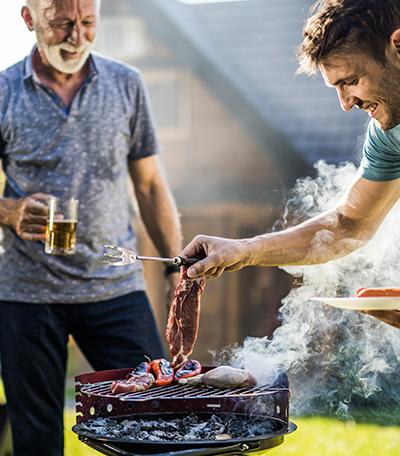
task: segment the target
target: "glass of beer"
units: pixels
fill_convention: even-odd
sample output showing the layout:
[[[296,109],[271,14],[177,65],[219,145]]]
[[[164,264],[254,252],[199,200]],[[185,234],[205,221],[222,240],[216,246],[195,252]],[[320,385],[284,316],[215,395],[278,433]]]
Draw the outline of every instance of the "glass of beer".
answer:
[[[46,228],[45,249],[45,254],[66,255],[74,254],[76,250],[76,234],[78,219],[78,207],[79,201],[73,198],[65,201],[57,198],[51,198],[48,203],[49,215]]]

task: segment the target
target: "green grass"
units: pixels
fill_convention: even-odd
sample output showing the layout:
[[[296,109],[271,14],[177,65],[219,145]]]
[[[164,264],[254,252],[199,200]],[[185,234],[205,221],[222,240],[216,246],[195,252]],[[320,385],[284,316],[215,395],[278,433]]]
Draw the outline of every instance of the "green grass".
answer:
[[[395,456],[400,455],[400,427],[384,427],[372,424],[357,424],[353,421],[345,423],[340,420],[322,417],[303,418],[292,418],[299,428],[285,438],[284,444],[270,452],[275,456],[353,456]]]
[[[297,424],[298,428],[295,432],[285,437],[284,444],[263,454],[274,456],[342,456],[400,456],[400,427],[384,427],[372,424],[357,424],[353,422],[345,423],[336,419],[317,417],[290,418]],[[75,414],[73,409],[67,409],[66,414],[65,431],[65,456],[99,456],[99,453],[78,440],[78,437],[70,430],[75,423]],[[262,455],[260,451],[257,456]]]
[[[1,168],[1,164],[0,166],[0,195],[2,195],[5,186],[6,178],[4,173]]]

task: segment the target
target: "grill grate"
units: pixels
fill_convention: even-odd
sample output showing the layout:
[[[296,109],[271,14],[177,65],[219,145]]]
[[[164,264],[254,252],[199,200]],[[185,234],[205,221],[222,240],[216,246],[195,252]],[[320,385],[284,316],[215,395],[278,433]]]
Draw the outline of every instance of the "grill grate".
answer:
[[[100,383],[82,385],[81,392],[90,395],[112,398],[118,398],[124,401],[147,401],[155,399],[159,400],[170,399],[194,399],[201,398],[205,399],[212,398],[240,398],[262,396],[270,394],[274,394],[280,391],[289,391],[288,388],[284,388],[279,386],[273,386],[261,385],[253,387],[230,389],[223,390],[208,386],[186,386],[178,384],[171,384],[166,386],[149,388],[145,391],[114,394],[110,392],[111,381],[98,382]]]
[[[156,415],[193,412],[198,413],[220,413],[251,414],[256,413],[279,419],[289,424],[288,415],[290,392],[287,375],[279,374],[273,384],[242,388],[226,389],[220,389],[209,386],[195,386],[181,385],[175,382],[163,387],[154,386],[145,391],[112,394],[110,388],[113,381],[123,379],[132,371],[128,368],[115,370],[94,372],[75,377],[76,385],[76,401],[77,423],[81,423],[93,418],[147,415]],[[211,367],[203,366],[203,372],[207,372]]]

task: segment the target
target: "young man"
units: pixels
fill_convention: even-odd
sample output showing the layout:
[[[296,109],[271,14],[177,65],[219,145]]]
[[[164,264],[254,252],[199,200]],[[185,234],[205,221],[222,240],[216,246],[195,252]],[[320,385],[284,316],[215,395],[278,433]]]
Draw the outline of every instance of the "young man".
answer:
[[[145,360],[144,356],[158,358],[164,355],[147,295],[140,262],[126,267],[109,267],[102,264],[104,244],[119,245],[136,251],[136,238],[130,223],[127,198],[127,179],[131,178],[144,224],[160,255],[173,258],[181,250],[181,232],[177,210],[157,160],[157,155],[161,150],[155,129],[146,89],[139,71],[131,67],[91,53],[96,35],[100,0],[28,0],[21,13],[28,28],[36,32],[37,43],[30,56],[0,74],[0,157],[7,179],[4,197],[0,199],[0,224],[3,234],[0,262],[0,343],[2,370],[13,437],[14,456],[42,455],[61,456],[63,452],[63,406],[68,337],[71,333],[94,370],[101,370],[134,366]],[[45,255],[43,242],[47,216],[46,202],[52,195],[61,198],[78,198],[80,202],[76,254],[68,256]],[[179,273],[175,270],[168,278],[170,300],[179,279]]]
[[[302,265],[322,263],[344,256],[366,244],[372,237],[390,210],[400,197],[400,2],[392,0],[322,0],[315,5],[304,29],[304,39],[299,51],[300,71],[311,75],[320,71],[327,85],[336,89],[342,108],[347,111],[354,107],[365,110],[371,118],[364,146],[363,157],[357,177],[343,198],[334,208],[299,225],[281,232],[266,234],[249,239],[233,240],[199,235],[182,251],[182,256],[205,258],[190,267],[187,274],[191,277],[203,275],[207,278],[219,277],[223,271],[234,271],[250,265],[263,266]],[[400,311],[369,311],[368,313],[400,329]]]

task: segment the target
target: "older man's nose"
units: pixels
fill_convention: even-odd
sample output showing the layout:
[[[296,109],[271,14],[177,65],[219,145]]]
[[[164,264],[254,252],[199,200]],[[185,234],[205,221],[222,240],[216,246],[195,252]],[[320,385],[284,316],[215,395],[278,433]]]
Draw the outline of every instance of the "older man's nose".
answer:
[[[77,22],[74,24],[68,39],[68,41],[72,44],[78,47],[85,43],[85,38],[83,32],[83,28],[79,22]]]

